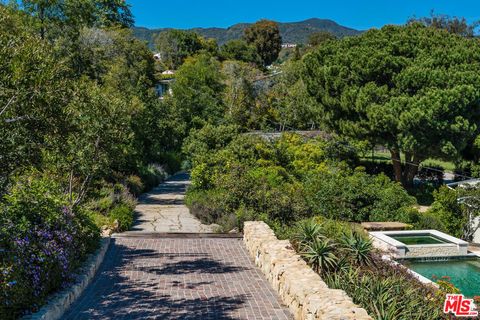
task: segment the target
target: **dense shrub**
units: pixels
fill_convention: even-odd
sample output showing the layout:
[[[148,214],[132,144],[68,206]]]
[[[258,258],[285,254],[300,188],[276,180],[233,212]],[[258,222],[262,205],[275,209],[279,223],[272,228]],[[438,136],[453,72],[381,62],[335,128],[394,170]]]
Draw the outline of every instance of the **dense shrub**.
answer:
[[[71,210],[68,197],[64,195],[59,185],[50,179],[38,174],[18,178],[0,205],[0,249],[2,249],[0,265],[0,280],[2,291],[0,303],[0,318],[5,319],[14,318],[28,310],[35,310],[43,303],[48,294],[67,285],[76,268],[79,266],[86,254],[94,250],[98,242],[99,231],[88,216],[79,208]]]
[[[190,208],[190,212],[202,221],[203,223],[208,224],[217,223],[222,217],[233,213],[231,208],[227,205],[228,193],[223,190],[191,190],[186,197],[186,205]]]
[[[130,175],[125,179],[125,183],[128,189],[134,196],[138,196],[139,195],[144,191],[145,187],[143,183],[141,178],[135,175]]]
[[[157,186],[167,177],[167,173],[162,166],[154,164],[150,164],[147,166],[143,166],[139,168],[139,175],[142,181],[144,187],[142,191],[144,192],[148,191]]]
[[[134,209],[136,206],[136,200],[127,187],[121,184],[117,184],[113,185],[105,185],[96,195],[97,197],[86,204],[86,208],[89,212],[96,224],[100,227],[106,226],[117,231],[124,231],[129,229],[133,223],[134,215]]]
[[[383,320],[406,319],[449,319],[442,311],[445,294],[436,294],[434,289],[425,286],[418,282],[418,280],[400,266],[395,266],[382,261],[378,257],[373,267],[363,268],[348,268],[345,270],[326,274],[322,276],[324,280],[330,288],[341,289],[345,291],[353,300],[353,302],[366,309],[374,319]]]
[[[429,211],[425,212],[412,211],[408,218],[408,222],[413,226],[413,228],[418,230],[433,229],[448,233],[450,232],[446,227],[442,218],[433,213]]]
[[[374,176],[366,174],[363,170],[359,169],[353,171],[347,168],[333,168],[333,170],[309,176],[306,181],[307,199],[314,213],[322,215],[329,218],[358,222],[365,221],[408,221],[407,215],[415,201],[414,197],[410,197],[400,184],[394,183],[390,179],[383,175]]]
[[[241,230],[246,219],[257,220],[264,220],[268,222],[281,224],[290,223],[307,215],[307,209],[303,194],[302,186],[297,183],[278,183],[274,182],[278,177],[267,169],[261,168],[255,168],[247,171],[235,170],[222,176],[215,189],[207,190],[190,190],[187,194],[187,203],[192,213],[206,223],[217,223],[230,230],[235,227]]]
[[[202,161],[212,153],[217,151],[225,147],[238,135],[239,129],[237,126],[229,125],[223,125],[215,126],[208,124],[200,129],[193,129],[185,140],[182,149],[183,152],[190,162],[196,164]]]
[[[117,231],[125,231],[130,229],[133,224],[134,218],[134,212],[132,208],[126,205],[122,204],[117,206],[111,210],[109,211],[108,216],[109,217],[111,221],[116,221],[118,222],[118,226]]]
[[[439,186],[435,183],[429,182],[425,182],[427,183],[422,183],[417,185],[413,188],[409,190],[409,194],[416,198],[418,204],[421,205],[425,206],[429,206],[433,203],[434,199],[433,193],[437,190],[438,190]]]
[[[187,149],[193,152],[194,166],[191,172],[192,187],[187,194],[187,203],[194,213],[204,221],[210,223],[217,223],[221,220],[230,223],[236,222],[240,230],[245,212],[250,219],[264,220],[278,230],[308,216],[321,215],[331,218],[350,221],[387,221],[394,220],[408,222],[415,199],[407,194],[401,185],[393,182],[384,175],[373,176],[365,173],[363,168],[351,169],[357,160],[346,142],[339,140],[308,139],[294,134],[286,134],[276,141],[268,141],[258,137],[247,135],[232,136],[224,134],[224,140],[209,139],[212,143],[191,143]],[[206,132],[216,132],[216,129],[210,128]],[[206,198],[201,200],[200,193]]]
[[[462,237],[463,233],[463,228],[467,220],[458,201],[459,194],[456,190],[452,190],[444,186],[434,193],[434,198],[435,200],[428,212],[428,214],[437,218],[441,221],[444,230],[451,235],[458,237]]]
[[[125,205],[133,209],[136,205],[136,200],[133,196],[129,191],[128,188],[121,184],[107,184],[99,191],[96,198],[88,203],[87,206],[88,209],[106,214],[115,207],[121,205]]]
[[[275,166],[247,168],[243,166],[239,166],[218,177],[215,182],[216,187],[227,191],[227,197],[228,203],[234,211],[243,205],[247,209],[254,211],[257,217],[262,216],[272,222],[279,222],[283,224],[288,224],[306,216],[308,212],[304,196],[303,187],[300,183],[294,181],[285,171],[282,167]]]
[[[182,163],[182,159],[180,154],[176,152],[170,151],[172,152],[164,152],[160,155],[159,160],[160,163],[162,163],[165,170],[168,174],[173,174],[181,170]],[[164,171],[162,170],[158,170],[161,169],[157,166],[156,170],[154,171],[159,172]]]

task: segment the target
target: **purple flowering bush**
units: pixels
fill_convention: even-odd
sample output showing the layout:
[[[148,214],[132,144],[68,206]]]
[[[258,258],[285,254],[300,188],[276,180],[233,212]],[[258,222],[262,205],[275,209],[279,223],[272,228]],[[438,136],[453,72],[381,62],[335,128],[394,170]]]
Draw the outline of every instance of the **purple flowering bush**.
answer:
[[[115,184],[105,184],[101,189],[96,191],[90,201],[85,204],[85,208],[89,210],[90,214],[96,221],[97,225],[101,227],[104,225],[117,231],[126,231],[132,226],[134,219],[134,209],[137,203],[136,198],[132,195],[127,187],[119,183]]]
[[[30,311],[35,311],[42,305],[49,294],[68,285],[72,281],[75,270],[83,261],[86,254],[93,251],[98,244],[99,231],[87,215],[83,213],[81,208],[70,209],[68,198],[57,183],[46,177],[34,175],[18,178],[0,204],[0,319],[14,319]]]

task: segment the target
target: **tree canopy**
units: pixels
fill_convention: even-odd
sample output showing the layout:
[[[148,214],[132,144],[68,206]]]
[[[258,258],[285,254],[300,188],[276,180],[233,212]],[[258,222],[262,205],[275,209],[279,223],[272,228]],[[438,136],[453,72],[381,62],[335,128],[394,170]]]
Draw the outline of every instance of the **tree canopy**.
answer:
[[[220,72],[221,65],[216,59],[206,54],[202,54],[197,56],[188,58],[180,68],[176,74],[176,80],[172,86],[173,94],[172,98],[178,111],[181,115],[189,128],[210,122],[218,122],[223,116],[224,109],[223,104],[222,97],[224,86]]]
[[[241,39],[236,39],[238,40],[233,40],[229,41],[222,46],[220,48],[219,54],[222,59],[229,60],[236,60],[240,61],[253,63],[257,64],[261,64],[260,58],[257,52],[255,47],[246,43],[246,41]]]
[[[265,19],[257,22],[244,30],[244,38],[247,42],[255,47],[265,66],[272,64],[278,57],[281,47],[282,41],[279,28],[277,23],[273,21],[265,20]]]
[[[104,26],[108,27],[112,26],[131,27],[134,22],[130,7],[125,0],[85,0],[81,1],[73,0],[21,0],[21,6],[25,11],[37,19],[35,22],[40,32],[41,38],[49,37],[61,34],[63,29],[81,26],[93,27],[94,26],[99,27]]]
[[[195,54],[202,50],[211,53],[216,51],[218,47],[215,40],[211,39],[205,39],[196,33],[191,31],[178,30],[174,29],[160,33],[155,41],[156,47],[160,56],[161,61],[165,66],[166,68],[173,69],[177,69],[182,65],[186,58]]]
[[[465,18],[453,17],[446,15],[437,15],[432,11],[430,17],[418,18],[420,19],[413,18],[408,21],[409,24],[420,23],[426,26],[439,29],[442,29],[452,33],[467,37],[474,37],[475,33],[475,29],[479,26],[479,22],[477,21],[470,24],[468,22]]]
[[[311,95],[315,97],[330,127],[346,135],[386,146],[391,152],[396,180],[408,184],[412,182],[421,161],[430,157],[452,158],[457,156],[469,140],[476,135],[480,103],[480,45],[477,41],[418,24],[406,26],[387,26],[379,30],[371,30],[359,36],[326,43],[304,58],[304,80]],[[400,152],[405,154],[406,166],[402,169],[400,161]]]
[[[308,45],[314,47],[319,45],[326,41],[336,39],[336,38],[332,33],[325,31],[319,31],[321,32],[316,32],[311,34],[308,39]]]

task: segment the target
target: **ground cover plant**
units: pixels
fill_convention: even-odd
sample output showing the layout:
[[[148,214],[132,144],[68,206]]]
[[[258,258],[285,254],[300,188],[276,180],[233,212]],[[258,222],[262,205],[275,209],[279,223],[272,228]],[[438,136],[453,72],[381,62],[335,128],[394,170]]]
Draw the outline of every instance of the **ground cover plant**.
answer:
[[[20,315],[26,310],[39,308],[45,300],[49,294],[60,288],[66,287],[74,274],[77,267],[81,265],[85,256],[97,247],[99,236],[99,229],[90,219],[88,215],[83,209],[78,207],[72,208],[68,198],[63,192],[59,184],[48,177],[36,172],[26,177],[22,176],[16,179],[9,192],[0,205],[0,247],[2,248],[0,266],[0,281],[2,292],[0,303],[0,315],[4,320]]]
[[[448,315],[443,314],[442,310],[445,294],[459,292],[446,279],[442,279],[442,284],[440,289],[425,285],[421,283],[401,266],[382,259],[382,253],[374,250],[370,239],[363,229],[347,223],[326,219],[322,217],[315,218],[302,221],[290,232],[293,245],[311,267],[320,274],[329,287],[344,290],[353,300],[357,304],[366,309],[369,314],[375,319],[389,320],[398,319],[449,319]]]

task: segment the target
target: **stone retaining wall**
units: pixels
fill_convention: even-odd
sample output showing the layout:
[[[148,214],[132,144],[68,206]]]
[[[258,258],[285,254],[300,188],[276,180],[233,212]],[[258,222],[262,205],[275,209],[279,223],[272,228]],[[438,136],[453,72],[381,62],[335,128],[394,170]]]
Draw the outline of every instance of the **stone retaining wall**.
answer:
[[[372,320],[365,310],[354,304],[344,291],[336,289],[330,289],[316,272],[314,272],[294,250],[288,240],[278,240],[272,230],[263,222],[245,222],[244,229],[244,241],[248,251],[255,259],[255,264],[260,268],[283,301],[289,308],[296,319],[347,320]]]

